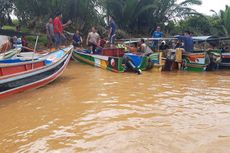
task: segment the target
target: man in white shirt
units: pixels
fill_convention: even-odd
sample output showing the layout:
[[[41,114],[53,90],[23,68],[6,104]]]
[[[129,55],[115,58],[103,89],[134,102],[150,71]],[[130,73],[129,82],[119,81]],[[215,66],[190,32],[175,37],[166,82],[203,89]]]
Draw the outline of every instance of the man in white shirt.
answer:
[[[89,33],[87,37],[86,44],[86,45],[90,46],[92,51],[93,51],[94,54],[97,47],[98,42],[100,37],[98,33],[97,32],[95,27],[92,27],[92,31],[90,32]]]
[[[144,39],[141,39],[140,44],[140,50],[143,54],[144,53],[145,56],[148,56],[153,53],[153,52],[149,46],[147,45],[146,44]]]

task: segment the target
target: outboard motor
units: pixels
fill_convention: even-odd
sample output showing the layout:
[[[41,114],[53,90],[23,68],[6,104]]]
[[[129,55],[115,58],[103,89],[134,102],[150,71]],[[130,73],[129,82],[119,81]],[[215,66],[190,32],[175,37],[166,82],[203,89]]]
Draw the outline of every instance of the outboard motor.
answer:
[[[172,71],[173,64],[176,58],[176,55],[174,50],[170,49],[168,49],[166,55],[166,60],[164,70],[167,71]]]
[[[207,67],[207,71],[212,71],[218,69],[219,69],[219,65],[221,62],[221,54],[216,52],[209,52],[208,55],[210,59],[210,63]]]
[[[128,56],[124,55],[123,57],[124,59],[123,63],[124,63],[126,67],[126,71],[132,71],[138,74],[139,75],[143,72],[137,67],[135,65],[131,58]]]

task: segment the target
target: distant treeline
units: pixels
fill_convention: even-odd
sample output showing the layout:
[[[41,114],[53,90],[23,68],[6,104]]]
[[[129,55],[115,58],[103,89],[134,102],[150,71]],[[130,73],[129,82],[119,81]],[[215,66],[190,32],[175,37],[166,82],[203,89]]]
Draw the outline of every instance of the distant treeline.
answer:
[[[63,14],[63,21],[71,20],[74,22],[68,30],[72,31],[79,28],[82,33],[87,33],[91,26],[96,26],[101,33],[105,33],[107,25],[107,21],[108,15],[113,16],[119,29],[119,34],[122,35],[150,35],[156,26],[161,26],[165,33],[172,35],[180,33],[185,30],[191,31],[197,35],[208,35],[229,36],[230,32],[230,7],[226,5],[226,9],[216,13],[214,12],[212,16],[205,16],[196,12],[195,10],[191,9],[191,5],[200,5],[202,0],[185,0],[179,3],[175,0],[7,0],[0,0],[0,18],[1,24],[13,24],[10,15],[13,11],[18,19],[20,24],[29,28],[37,32],[41,32],[44,31],[44,26],[49,17],[55,17],[55,14],[60,10]]]

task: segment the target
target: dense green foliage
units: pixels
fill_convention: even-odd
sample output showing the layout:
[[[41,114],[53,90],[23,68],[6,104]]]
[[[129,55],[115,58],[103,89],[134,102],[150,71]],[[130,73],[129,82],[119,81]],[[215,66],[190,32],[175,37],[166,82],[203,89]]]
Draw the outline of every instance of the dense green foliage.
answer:
[[[216,18],[219,18],[220,26],[221,26],[223,31],[225,35],[226,36],[230,36],[230,6],[226,6],[225,10],[224,11],[222,10],[220,11],[220,15],[218,16],[217,14]]]
[[[193,14],[197,12],[188,7],[189,6],[193,4],[201,4],[201,0],[186,0],[177,5],[176,0],[115,0],[105,0],[105,1],[104,5],[110,15],[114,16],[114,17],[117,23],[121,28],[126,30],[129,32],[142,32],[144,33],[151,32],[152,28],[156,27],[158,25],[164,26],[164,23],[174,19],[176,18],[180,18],[188,16],[189,14]]]
[[[230,35],[230,7],[228,6],[226,6],[225,10],[222,10],[218,13],[214,12],[214,15],[212,16],[201,16],[199,15],[191,16],[179,22],[179,25],[177,25],[177,32],[179,31],[188,30],[192,31],[197,35],[212,35],[229,37]]]
[[[31,28],[36,29],[42,30],[42,26],[44,29],[44,25],[47,21],[49,17],[53,17],[54,18],[57,12],[60,11],[62,12],[64,17],[64,21],[68,19],[69,21],[69,19],[73,20],[75,24],[73,26],[77,28],[83,29],[84,28],[89,28],[90,25],[95,24],[98,20],[99,16],[98,16],[94,6],[95,2],[91,0],[48,0],[50,1],[44,0],[14,0],[15,2],[16,10],[16,14],[19,19],[21,23],[25,24]]]
[[[113,16],[120,31],[127,32],[133,34],[142,34],[149,35],[153,29],[154,30],[157,25],[160,25],[164,31],[171,34],[171,35],[180,33],[185,30],[189,30],[198,35],[209,35],[230,36],[230,7],[226,5],[226,9],[214,14],[213,16],[204,16],[191,9],[191,5],[200,5],[202,0],[185,0],[179,3],[175,0],[7,0],[0,0],[0,11],[1,15],[0,22],[8,25],[10,21],[10,13],[14,10],[15,15],[18,17],[20,24],[29,28],[37,32],[44,32],[44,26],[49,17],[55,17],[56,11],[61,11],[63,14],[63,21],[72,20],[73,22],[69,30],[73,31],[77,28],[81,30],[85,34],[91,26],[97,26],[100,31],[105,33],[108,14],[109,15]]]
[[[10,14],[13,10],[13,0],[0,0],[0,22],[1,26],[3,24],[12,24],[12,21],[10,17]]]

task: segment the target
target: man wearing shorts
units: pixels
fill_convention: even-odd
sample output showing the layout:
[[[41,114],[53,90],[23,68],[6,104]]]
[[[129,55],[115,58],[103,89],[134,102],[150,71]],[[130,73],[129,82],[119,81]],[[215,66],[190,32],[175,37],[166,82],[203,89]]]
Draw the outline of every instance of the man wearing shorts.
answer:
[[[90,32],[89,33],[87,37],[86,44],[86,45],[90,46],[93,53],[95,53],[95,51],[97,47],[98,42],[100,37],[95,28],[96,27],[92,27],[92,31]]]
[[[112,46],[113,44],[114,46],[115,41],[116,31],[117,26],[116,28],[116,24],[112,16],[109,16],[109,23],[110,27],[109,34],[109,40]]]

